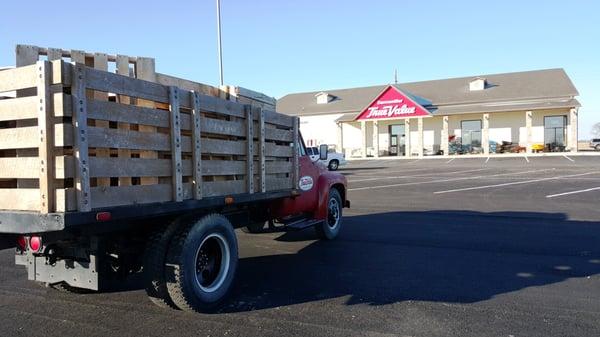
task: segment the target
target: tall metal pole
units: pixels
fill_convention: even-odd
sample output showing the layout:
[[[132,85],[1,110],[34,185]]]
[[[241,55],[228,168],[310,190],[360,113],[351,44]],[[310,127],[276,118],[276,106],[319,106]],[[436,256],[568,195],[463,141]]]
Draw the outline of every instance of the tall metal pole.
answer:
[[[217,16],[217,28],[218,50],[218,57],[220,81],[220,86],[224,85],[223,73],[222,54],[221,30],[221,25],[220,4],[220,0],[216,0]]]

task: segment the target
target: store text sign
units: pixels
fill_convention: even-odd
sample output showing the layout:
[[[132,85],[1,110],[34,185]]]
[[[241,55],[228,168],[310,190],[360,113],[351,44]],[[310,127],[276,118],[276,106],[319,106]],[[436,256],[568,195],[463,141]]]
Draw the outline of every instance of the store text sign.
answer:
[[[357,118],[357,120],[370,120],[379,119],[402,118],[406,118],[428,116],[430,115],[428,111],[402,93],[393,86],[389,86],[385,91],[378,96],[376,100],[371,103]]]

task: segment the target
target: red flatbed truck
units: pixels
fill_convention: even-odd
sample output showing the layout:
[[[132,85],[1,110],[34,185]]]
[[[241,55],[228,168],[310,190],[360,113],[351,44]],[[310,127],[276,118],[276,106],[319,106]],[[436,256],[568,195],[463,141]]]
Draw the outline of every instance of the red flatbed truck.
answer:
[[[0,92],[16,91],[17,95],[0,100],[0,139],[0,218],[0,238],[15,240],[16,264],[26,266],[29,280],[43,283],[52,288],[73,292],[98,291],[133,274],[142,273],[147,294],[157,305],[190,311],[209,312],[219,308],[231,288],[238,264],[238,246],[234,228],[245,228],[252,232],[260,232],[264,226],[301,229],[314,226],[319,237],[330,240],[338,237],[342,224],[342,209],[349,206],[346,177],[310,160],[298,130],[297,118],[183,89],[110,73],[59,59],[0,71]],[[139,183],[145,176],[157,176],[149,183]],[[119,123],[141,124],[123,130]],[[8,133],[21,137],[17,142],[7,138]],[[142,157],[151,150],[156,155]]]

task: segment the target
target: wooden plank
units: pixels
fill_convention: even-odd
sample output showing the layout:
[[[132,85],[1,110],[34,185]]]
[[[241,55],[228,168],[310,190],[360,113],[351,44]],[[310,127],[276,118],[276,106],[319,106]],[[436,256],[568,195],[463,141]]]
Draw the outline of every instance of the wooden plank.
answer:
[[[58,60],[62,59],[62,51],[61,49],[53,48],[48,48],[47,55],[48,61],[51,61]]]
[[[208,85],[184,79],[179,78],[172,76],[159,73],[156,73],[156,82],[166,86],[176,86],[183,90],[193,91],[199,93],[210,96],[218,96],[220,89],[209,85]]]
[[[107,54],[101,53],[94,53],[93,58],[93,65],[94,69],[99,70],[105,72],[108,70],[108,58]],[[101,91],[93,91],[93,99],[99,101],[108,101],[108,93]],[[96,157],[110,157],[110,149],[106,148],[97,148],[96,151]],[[110,186],[110,178],[108,177],[106,178],[97,178],[97,186]],[[110,122],[102,120],[94,120],[93,124],[97,127],[108,128]],[[86,76],[86,86],[88,86],[89,79]]]
[[[39,145],[39,141],[37,137],[38,130],[37,126],[31,126],[28,127],[0,129],[0,150],[9,149],[16,149],[37,148]]]
[[[179,101],[179,91],[177,87],[170,86],[169,89],[170,111],[170,136],[171,150],[172,172],[173,198],[174,201],[183,201],[182,178],[182,166],[181,143],[180,116]]]
[[[112,129],[88,127],[89,147],[99,147],[148,151],[154,152],[159,151],[171,151],[170,140],[170,136],[167,134],[159,133],[143,132],[128,130]],[[185,136],[181,136],[181,152],[191,152],[191,137]],[[69,144],[68,133],[66,133],[65,144]],[[144,157],[148,158],[156,159],[152,157]]]
[[[246,173],[247,191],[249,193],[254,193],[254,132],[253,130],[254,128],[252,107],[249,105],[245,105],[246,121],[246,161],[247,169]]]
[[[35,65],[39,58],[39,47],[30,45],[22,45],[18,44],[15,49],[16,61],[16,67],[21,67],[31,65]]]
[[[204,138],[206,139],[202,139],[202,154],[210,154],[239,155],[246,155],[246,141],[233,141],[213,139],[208,139]],[[1,129],[0,132],[1,135]]]
[[[266,187],[267,191],[285,190],[290,188],[290,186],[293,182],[291,178],[289,177],[283,178],[267,176],[266,183]]]
[[[150,82],[132,78],[123,75],[87,68],[86,71],[86,76],[88,76],[88,88],[96,90],[145,99],[164,103],[168,103],[168,89],[162,85]]]
[[[291,158],[293,155],[293,149],[291,146],[277,145],[273,143],[267,142],[265,148],[265,152],[267,157],[280,157]]]
[[[138,105],[155,109],[156,105],[152,100],[158,101],[158,99],[163,97],[167,100],[162,103],[169,103],[169,95],[168,88],[151,82],[156,82],[155,61],[151,58],[138,58],[135,65],[136,76],[139,80],[135,81],[131,84],[142,86],[134,91],[140,91],[143,89],[154,90],[154,95],[150,95],[150,97],[158,96],[155,98],[143,97],[138,94],[138,97],[148,99],[150,100],[138,99]],[[158,153],[154,151],[143,151],[139,153],[141,158],[158,158]],[[146,177],[141,179],[141,184],[155,184],[159,183],[157,178]],[[139,131],[143,131],[151,133],[154,133],[158,130],[154,127],[141,125],[139,127]],[[140,80],[148,81],[150,82],[141,82]]]
[[[39,171],[40,212],[44,214],[54,211],[55,204],[54,183],[54,138],[53,131],[54,131],[52,118],[53,114],[50,87],[51,67],[49,61],[38,61],[36,65],[38,70],[37,97],[39,102],[38,115],[38,135],[39,139],[38,156],[40,162]]]
[[[89,171],[90,177],[167,177],[171,176],[172,171],[170,159],[125,158],[113,157],[107,158],[89,157]],[[62,178],[73,177],[74,158],[70,156],[63,157],[64,164],[57,163],[57,177]],[[192,172],[192,164],[191,160],[182,160],[182,172],[183,176],[191,176]]]
[[[145,125],[159,127],[169,127],[169,112],[162,110],[132,105],[121,104],[116,102],[102,101],[88,101],[88,112],[89,118],[99,119],[118,122],[122,124],[128,124],[126,123]],[[190,130],[190,122],[189,117],[182,117],[182,129],[186,130]]]
[[[265,138],[268,140],[272,140],[286,142],[293,142],[294,140],[294,135],[292,130],[286,130],[271,128],[266,128],[265,133]]]
[[[266,174],[287,173],[292,173],[292,162],[288,161],[267,161],[265,167],[266,165]]]
[[[209,182],[207,181],[203,183],[203,195],[206,197],[222,196],[240,194],[246,192],[247,186],[246,182],[243,180],[229,180],[227,181],[219,181]]]
[[[221,175],[241,175],[246,174],[246,170],[247,162],[239,160],[204,160],[202,164],[202,176]]]
[[[202,145],[201,135],[202,129],[200,107],[200,101],[198,93],[194,91],[191,97],[192,112],[191,116],[193,123],[192,139],[193,173],[193,193],[194,199],[198,200],[202,198],[202,170],[203,168],[201,155],[203,143]]]
[[[52,77],[51,84],[62,84],[66,86],[70,86],[71,84],[72,65],[60,59],[61,60],[55,60],[51,62],[52,66]]]
[[[291,184],[293,189],[297,189],[299,180],[299,145],[300,147],[299,138],[299,118],[294,116],[293,131],[293,153],[292,162],[293,168],[292,175],[292,182]]]
[[[210,112],[216,112],[222,114],[241,118],[245,118],[245,111],[244,105],[231,101],[229,101],[215,97],[199,94],[200,106],[201,111]]]
[[[0,121],[19,120],[37,118],[37,114],[38,100],[36,96],[31,96],[27,97],[0,100]]]
[[[245,137],[247,133],[246,127],[246,123],[230,121],[214,119],[215,118],[202,118],[201,122],[202,124],[202,132],[204,133],[226,135],[234,136]]]
[[[125,76],[130,76],[129,71],[129,57],[124,55],[116,55],[116,70],[118,74]],[[132,181],[131,176],[125,177],[120,176],[119,181],[119,186],[124,186],[131,185]],[[131,150],[127,149],[118,149],[118,157],[123,158],[131,158]],[[128,105],[132,103],[130,98],[128,96],[120,95],[118,97],[118,102],[122,105]],[[120,129],[129,130],[131,124],[119,122],[116,126]],[[113,115],[109,113],[106,115],[110,116]]]
[[[86,64],[86,56],[84,51],[78,50],[71,50],[70,55],[71,61],[75,63]]]
[[[52,101],[53,103],[53,111],[55,117],[59,117],[72,116],[72,99],[71,95],[65,94],[60,92],[58,93],[54,93]]]
[[[172,201],[173,192],[171,184],[153,184],[149,185],[114,186],[92,187],[92,192],[93,208],[100,208],[127,205],[131,205],[151,203]],[[191,184],[188,183],[183,185],[182,190],[183,199],[191,199]]]
[[[0,188],[0,200],[2,200],[1,209],[8,210],[36,211],[40,211],[40,190],[36,188],[16,188],[18,189]]]
[[[74,182],[76,189],[76,198],[77,210],[84,212],[91,210],[91,199],[88,150],[89,144],[89,138],[87,122],[87,113],[86,77],[85,66],[79,63],[73,68],[71,93],[72,99],[73,128],[70,134],[71,137],[75,162],[74,168],[75,172]],[[68,133],[62,132],[66,139]]]
[[[40,163],[38,157],[8,157],[6,158],[0,158],[0,179],[38,179],[40,174]]]
[[[264,110],[263,108],[263,110],[265,114],[265,120],[267,123],[285,127],[292,128],[293,126],[293,118],[292,116],[284,115],[284,114],[269,110]]]
[[[11,69],[7,69],[0,71],[0,92],[4,92],[36,87],[37,83],[37,68],[35,64],[31,65]],[[29,93],[25,94],[17,96],[21,97],[29,95]]]
[[[260,192],[266,192],[266,184],[265,177],[266,179],[265,150],[265,112],[261,108],[257,108],[258,120],[258,166],[259,174],[258,172],[259,180],[259,188]]]

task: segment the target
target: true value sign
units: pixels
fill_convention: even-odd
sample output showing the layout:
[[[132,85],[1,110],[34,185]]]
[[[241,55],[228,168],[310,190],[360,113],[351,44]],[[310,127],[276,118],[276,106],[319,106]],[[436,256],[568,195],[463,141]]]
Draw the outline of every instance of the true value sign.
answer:
[[[381,119],[406,118],[427,116],[431,115],[428,111],[408,97],[399,90],[393,86],[388,86],[355,120],[370,120]]]

